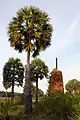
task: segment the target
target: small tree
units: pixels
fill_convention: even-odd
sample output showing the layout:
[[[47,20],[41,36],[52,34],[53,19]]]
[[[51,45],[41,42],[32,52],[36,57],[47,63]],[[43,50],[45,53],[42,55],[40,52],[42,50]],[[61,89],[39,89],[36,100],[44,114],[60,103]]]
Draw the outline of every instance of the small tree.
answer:
[[[31,63],[31,69],[32,67],[31,72],[32,75],[31,80],[35,82],[36,82],[36,104],[38,101],[38,80],[40,79],[41,81],[44,77],[47,78],[48,76],[48,71],[49,73],[48,68],[42,60],[38,58],[34,59]]]
[[[20,60],[21,59],[15,58],[17,59],[11,58],[7,61],[9,62],[6,62],[5,66],[4,64],[3,73],[3,84],[6,88],[6,84],[9,88],[11,86],[12,88],[12,99],[14,96],[14,87],[15,85],[20,86],[24,85],[23,84],[24,73],[24,69],[23,65]],[[10,86],[8,86],[9,84]]]
[[[65,87],[67,91],[67,92],[75,94],[80,94],[80,81],[79,81],[75,79],[71,79],[73,80],[69,80]]]

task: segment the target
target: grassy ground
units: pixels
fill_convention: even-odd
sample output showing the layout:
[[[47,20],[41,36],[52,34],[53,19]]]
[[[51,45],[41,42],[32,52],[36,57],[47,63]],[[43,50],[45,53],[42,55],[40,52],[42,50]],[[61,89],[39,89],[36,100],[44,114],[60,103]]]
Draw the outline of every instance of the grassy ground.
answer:
[[[15,108],[10,111],[9,110],[9,114],[10,120],[28,120],[28,119],[24,114],[24,106],[22,105],[17,105]],[[31,116],[30,120],[43,120],[45,119],[41,119],[43,118],[35,114],[35,112],[33,110],[32,117]],[[33,104],[33,106],[34,106],[34,105]]]
[[[20,105],[22,104],[18,103],[19,101],[18,102],[16,98],[14,101],[16,101],[12,103],[16,103],[11,105],[11,109],[8,110],[8,115],[9,115],[10,119],[8,120],[54,120],[52,119],[57,120],[69,120],[73,119],[74,120],[80,120],[80,119],[78,119],[78,115],[77,117],[76,114],[79,115],[80,115],[80,105],[78,103],[79,99],[78,101],[75,101],[75,98],[73,96],[66,94],[59,94],[61,95],[47,96],[49,97],[45,96],[41,101],[39,101],[37,105],[34,101],[33,104],[33,112],[31,118],[27,118],[24,114],[24,105]],[[5,115],[5,113],[6,112],[7,113],[5,110],[7,110],[8,106],[9,106],[10,102],[8,103],[3,105],[2,107],[4,107],[4,111],[5,111],[4,114],[3,111],[1,115]],[[4,103],[6,103],[5,101]],[[77,119],[74,119],[75,118]]]
[[[19,105],[17,106],[9,112],[10,120],[20,120],[22,117],[24,113],[24,106],[23,105]]]
[[[24,111],[24,105],[19,104],[20,100],[19,102],[19,98],[15,97],[17,98],[14,98],[14,100],[12,104],[10,103],[11,101],[11,99],[1,98],[0,101],[0,116],[4,116],[3,117],[7,114],[7,110],[9,106],[10,106],[10,110],[9,108],[8,113],[10,120],[27,120],[27,118],[25,118]],[[31,120],[39,120],[39,119],[36,115],[36,118],[34,113],[33,111],[32,118]],[[33,99],[33,109],[35,105],[35,99]],[[9,101],[7,104],[8,99]],[[40,102],[40,99],[39,100]],[[2,103],[2,104],[1,105],[1,103]],[[10,104],[11,104],[12,105],[10,105]],[[3,110],[2,111],[2,109],[3,109]],[[1,120],[1,119],[0,118],[0,120]]]

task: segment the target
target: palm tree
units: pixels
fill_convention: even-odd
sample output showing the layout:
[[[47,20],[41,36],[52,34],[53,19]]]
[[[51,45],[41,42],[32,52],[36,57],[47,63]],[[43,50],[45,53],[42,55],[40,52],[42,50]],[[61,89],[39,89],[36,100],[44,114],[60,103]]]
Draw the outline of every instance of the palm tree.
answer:
[[[31,76],[32,74],[31,80],[34,82],[36,82],[36,103],[38,103],[38,80],[40,79],[41,81],[44,77],[47,78],[48,78],[48,71],[49,73],[48,68],[42,60],[38,58],[37,58],[35,59],[31,62],[31,69],[32,67],[31,72]]]
[[[25,104],[25,113],[31,113],[32,111],[32,102],[31,87],[30,70],[30,54],[32,51],[32,56],[34,57],[38,55],[39,55],[40,51],[45,50],[49,45],[50,47],[51,42],[52,28],[51,23],[50,25],[49,20],[50,20],[47,13],[43,11],[36,7],[30,6],[32,7],[26,7],[22,8],[19,10],[18,11],[15,17],[12,18],[12,21],[10,21],[8,29],[8,32],[10,45],[20,52],[24,51],[23,50],[27,51],[27,60],[26,71],[25,84],[24,88]]]
[[[5,63],[3,70],[3,84],[6,89],[10,87],[12,87],[12,99],[14,96],[14,87],[15,85],[20,86],[24,85],[23,84],[24,73],[24,69],[23,65],[20,60],[21,59],[15,58],[17,59],[11,58],[8,60],[9,61]]]

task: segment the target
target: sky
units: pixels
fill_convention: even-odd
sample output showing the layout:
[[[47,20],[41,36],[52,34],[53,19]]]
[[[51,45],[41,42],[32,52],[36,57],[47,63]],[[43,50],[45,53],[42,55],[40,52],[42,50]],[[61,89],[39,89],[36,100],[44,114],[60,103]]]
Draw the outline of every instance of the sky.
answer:
[[[68,80],[76,78],[76,79],[80,80],[80,0],[0,0],[0,42],[1,40],[0,47],[0,89],[1,91],[4,90],[2,83],[3,79],[2,75],[3,71],[3,67],[10,57],[15,57],[13,58],[19,57],[24,65],[26,64],[26,54],[28,53],[22,52],[24,53],[19,53],[12,48],[11,48],[9,43],[8,41],[8,37],[7,33],[8,25],[13,16],[15,16],[18,9],[22,8],[25,6],[29,6],[33,5],[48,13],[49,16],[51,20],[50,21],[53,27],[52,39],[51,40],[51,45],[50,47],[46,49],[46,51],[40,53],[40,54],[38,57],[42,59],[48,67],[50,72],[55,68],[55,60],[57,56],[58,58],[58,69],[62,71],[63,75],[64,86],[66,84]],[[39,89],[40,87],[45,93],[48,87],[48,80],[44,79],[45,80],[39,81]],[[23,92],[23,90],[24,89],[15,87],[15,92]]]

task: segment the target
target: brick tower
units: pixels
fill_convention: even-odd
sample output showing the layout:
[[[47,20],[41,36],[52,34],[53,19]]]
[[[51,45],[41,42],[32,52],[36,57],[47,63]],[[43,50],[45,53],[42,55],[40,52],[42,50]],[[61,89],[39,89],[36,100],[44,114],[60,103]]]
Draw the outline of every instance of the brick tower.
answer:
[[[63,94],[64,90],[63,83],[63,78],[62,73],[59,69],[58,71],[58,66],[57,57],[56,60],[56,69],[55,67],[51,73],[50,80],[49,81],[48,94],[53,94],[57,92],[62,92]]]

